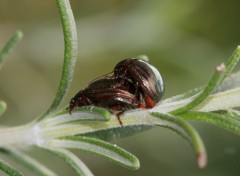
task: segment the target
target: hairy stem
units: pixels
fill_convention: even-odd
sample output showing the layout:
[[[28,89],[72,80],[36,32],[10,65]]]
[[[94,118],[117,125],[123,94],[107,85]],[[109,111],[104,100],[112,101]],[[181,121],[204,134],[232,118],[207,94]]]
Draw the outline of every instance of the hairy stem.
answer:
[[[31,122],[30,124],[14,127],[5,127],[7,128],[1,127],[0,130],[0,147],[15,146],[13,147],[22,146],[33,145],[37,140],[37,135],[35,132],[34,126]]]

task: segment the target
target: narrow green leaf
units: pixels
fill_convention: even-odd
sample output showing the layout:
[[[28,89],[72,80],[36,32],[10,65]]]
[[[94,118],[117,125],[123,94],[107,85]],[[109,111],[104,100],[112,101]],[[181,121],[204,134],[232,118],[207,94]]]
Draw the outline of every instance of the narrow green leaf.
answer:
[[[185,118],[183,119],[198,121],[205,122],[225,129],[236,134],[240,135],[240,121],[232,118],[228,116],[222,115],[216,113],[206,112],[202,112],[188,111],[190,112],[186,112],[180,115],[180,117]]]
[[[226,116],[230,118],[232,118],[236,120],[240,120],[240,111],[232,109],[229,109],[225,110],[220,110],[212,112],[214,113]]]
[[[207,86],[203,89],[204,88],[200,88],[194,89],[186,93],[166,100],[161,103],[163,103],[176,102],[174,101],[182,100],[195,97],[192,101],[183,107],[177,109],[172,111],[171,114],[180,114],[192,109],[204,101],[211,93],[217,93],[223,90],[223,91],[227,89],[227,88],[231,88],[232,89],[236,87],[236,85],[239,85],[239,75],[235,75],[231,78],[224,80],[227,76],[229,76],[232,71],[238,62],[240,57],[240,47],[239,45],[230,58],[227,64],[226,69],[223,68],[225,68],[224,64],[222,64],[216,68],[216,70],[209,82]]]
[[[228,62],[226,66],[226,70],[224,74],[223,80],[222,81],[229,76],[239,61],[240,57],[240,47],[239,45],[233,53]]]
[[[129,126],[125,126],[125,125],[120,128],[110,128],[101,130],[94,132],[86,133],[83,135],[81,136],[91,137],[101,139],[105,141],[109,141],[133,135],[147,130],[152,128],[154,126],[150,125],[143,125]]]
[[[11,157],[14,161],[22,165],[33,172],[35,174],[39,176],[56,176],[56,174],[54,173],[46,167],[28,155],[24,153],[19,150],[13,149],[7,148],[9,149],[4,148],[0,148],[0,152],[2,152],[6,154]]]
[[[222,81],[224,74],[225,67],[224,64],[221,64],[221,65],[217,67],[212,77],[207,85],[203,90],[195,99],[185,106],[181,108],[175,110],[169,113],[176,115],[176,114],[180,114],[185,112],[195,107],[206,99],[219,84]]]
[[[240,107],[240,87],[237,88],[228,90],[225,91],[209,95],[204,101],[192,109],[192,110],[197,111],[202,111],[206,112],[219,110],[224,109],[228,109],[233,108]]]
[[[159,124],[159,126],[165,127],[170,129],[172,130],[189,141],[193,148],[195,152],[196,153],[198,166],[201,168],[203,168],[206,166],[207,162],[207,155],[205,149],[204,144],[201,138],[196,130],[188,123],[180,118],[178,118],[172,115],[159,113],[150,113],[154,116],[157,117],[162,120],[167,121],[169,122],[167,123]]]
[[[4,113],[7,107],[7,104],[3,101],[0,100],[0,116]]]
[[[21,31],[16,31],[16,32],[9,40],[0,53],[0,68],[1,68],[3,61],[6,55],[10,53],[10,52],[17,43],[22,39],[23,35]]]
[[[12,176],[23,176],[23,174],[18,171],[7,163],[5,161],[1,160],[0,161],[0,170],[1,170],[7,174],[7,175]]]
[[[64,149],[56,148],[52,148],[48,147],[43,149],[49,150],[48,151],[53,153],[64,159],[69,165],[69,166],[73,168],[78,175],[79,173],[79,176],[93,176],[92,172],[89,169],[78,157],[69,151]]]
[[[63,100],[68,90],[72,80],[75,63],[77,54],[77,36],[76,27],[69,0],[57,0],[57,4],[62,23],[64,38],[65,49],[64,52],[64,60],[61,79],[55,98],[47,111],[39,117],[39,121],[45,117],[57,109]]]
[[[77,149],[88,152],[100,155],[116,163],[126,167],[130,169],[137,169],[140,167],[139,160],[133,155],[119,147],[103,141],[98,139],[86,137],[76,136],[72,136],[74,137],[67,137],[59,139],[52,140],[48,143],[50,147],[68,148]]]

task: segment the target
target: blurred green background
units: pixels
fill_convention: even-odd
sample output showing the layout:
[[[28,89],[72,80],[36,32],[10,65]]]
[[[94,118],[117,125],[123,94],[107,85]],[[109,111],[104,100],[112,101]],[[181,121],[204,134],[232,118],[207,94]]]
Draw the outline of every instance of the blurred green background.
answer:
[[[76,20],[79,42],[79,53],[73,83],[65,102],[66,105],[73,95],[91,80],[112,70],[116,63],[125,58],[145,54],[149,56],[150,62],[158,68],[164,78],[166,91],[164,98],[178,94],[207,83],[216,65],[222,62],[226,62],[235,48],[240,44],[240,1],[234,0],[225,1],[191,0],[134,0],[130,1],[124,0],[72,0],[71,3]],[[8,102],[8,110],[1,118],[1,125],[12,125],[23,124],[32,120],[49,106],[54,97],[60,78],[63,56],[63,36],[55,1],[25,0],[0,0],[0,49],[16,30],[21,29],[24,33],[24,39],[7,59],[4,66],[0,72],[0,98]],[[141,168],[137,171],[130,171],[94,155],[77,153],[97,176],[116,175],[123,175],[140,176],[147,175],[182,176],[195,175],[214,176],[239,175],[240,169],[240,137],[213,126],[198,123],[194,123],[205,142],[209,157],[208,166],[202,170],[197,168],[194,154],[188,143],[172,132],[161,128],[155,128],[140,134],[117,140],[113,142],[135,154],[141,160]],[[61,159],[33,148],[31,154],[62,175],[75,175],[72,171]]]

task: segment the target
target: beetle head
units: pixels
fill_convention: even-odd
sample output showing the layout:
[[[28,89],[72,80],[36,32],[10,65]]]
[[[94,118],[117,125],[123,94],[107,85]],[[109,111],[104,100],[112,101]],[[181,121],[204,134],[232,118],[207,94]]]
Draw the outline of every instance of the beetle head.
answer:
[[[71,113],[72,112],[74,108],[83,106],[87,105],[86,101],[86,97],[84,91],[82,90],[72,98],[70,102],[69,109],[70,115]]]

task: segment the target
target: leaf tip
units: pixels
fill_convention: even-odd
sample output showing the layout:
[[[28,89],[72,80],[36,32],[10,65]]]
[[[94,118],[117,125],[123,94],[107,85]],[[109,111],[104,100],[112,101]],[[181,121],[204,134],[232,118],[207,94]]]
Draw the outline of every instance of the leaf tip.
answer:
[[[216,71],[219,72],[224,72],[225,70],[225,65],[226,64],[222,63],[220,65],[216,67]]]
[[[17,30],[19,31],[16,31],[16,34],[19,39],[22,39],[23,37],[23,32],[21,30]]]
[[[7,106],[6,102],[0,100],[0,115],[4,113],[6,110]]]
[[[148,62],[149,60],[148,56],[143,54],[142,55],[138,55],[136,58],[136,59],[140,59],[145,61]]]
[[[140,167],[140,163],[138,159],[139,158],[134,158],[132,167],[131,168],[131,169],[136,170],[138,170]]]
[[[207,157],[205,152],[201,152],[197,154],[197,163],[199,168],[202,169],[206,167],[207,163]]]

